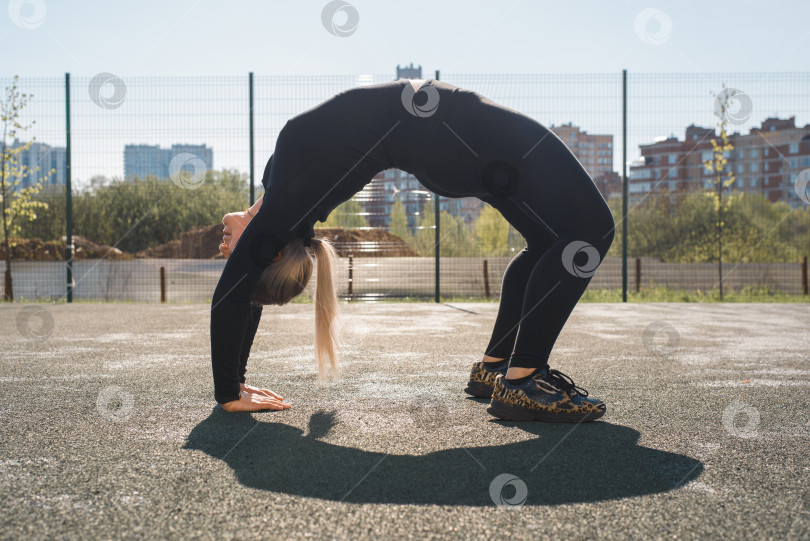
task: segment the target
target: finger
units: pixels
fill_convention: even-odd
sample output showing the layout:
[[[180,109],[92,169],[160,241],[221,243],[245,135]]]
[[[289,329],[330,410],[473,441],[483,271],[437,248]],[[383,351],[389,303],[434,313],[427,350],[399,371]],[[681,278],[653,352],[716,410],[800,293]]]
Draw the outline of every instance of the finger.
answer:
[[[262,409],[276,410],[280,410],[289,409],[289,407],[274,405],[264,405],[263,404]]]
[[[283,401],[283,397],[272,391],[268,389],[257,389],[256,392],[261,395],[275,398]]]
[[[282,401],[278,399],[258,394],[251,394],[251,400],[258,402],[267,403],[282,404]]]
[[[277,410],[290,409],[291,405],[275,401],[259,401],[255,403],[262,409],[270,409]]]

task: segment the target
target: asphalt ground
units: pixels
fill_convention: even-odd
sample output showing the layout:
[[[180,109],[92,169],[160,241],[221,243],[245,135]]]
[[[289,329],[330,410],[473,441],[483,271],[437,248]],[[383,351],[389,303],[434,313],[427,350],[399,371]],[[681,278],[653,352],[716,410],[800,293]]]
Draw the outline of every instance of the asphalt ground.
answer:
[[[226,413],[213,400],[209,350],[209,305],[83,304],[0,305],[0,379],[2,538],[63,539],[148,538],[250,539],[254,538],[457,539],[658,538],[805,539],[809,536],[810,304],[579,304],[552,352],[551,364],[607,403],[607,415],[592,424],[501,423],[486,412],[486,402],[463,393],[472,363],[482,357],[498,306],[494,303],[395,303],[342,305],[345,340],[342,380],[317,386],[313,361],[313,306],[266,307],[248,366],[248,383],[273,389],[294,405],[284,412]]]

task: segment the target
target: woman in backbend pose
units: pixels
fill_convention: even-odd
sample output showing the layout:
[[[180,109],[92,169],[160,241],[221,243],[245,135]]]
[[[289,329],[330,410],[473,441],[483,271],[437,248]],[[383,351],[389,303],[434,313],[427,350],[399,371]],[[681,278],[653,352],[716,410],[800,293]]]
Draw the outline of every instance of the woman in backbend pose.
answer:
[[[246,363],[264,304],[284,305],[304,290],[317,262],[315,353],[321,378],[326,374],[327,358],[333,370],[338,369],[334,324],[337,312],[334,247],[314,235],[314,222],[325,221],[330,212],[363,188],[378,172],[394,167],[413,174],[427,188],[444,197],[477,197],[496,208],[526,240],[526,247],[511,260],[504,273],[499,308],[491,338],[481,360],[474,363],[465,392],[480,397],[491,397],[488,412],[501,419],[576,422],[595,420],[605,413],[605,403],[590,396],[567,376],[547,365],[555,340],[613,241],[614,223],[610,210],[581,163],[557,136],[538,121],[475,93],[437,80],[402,80],[351,88],[290,119],[282,129],[263,175],[264,196],[245,212],[226,215],[222,251],[228,259],[213,295],[210,326],[215,398],[227,412],[290,408],[276,392],[244,385]]]

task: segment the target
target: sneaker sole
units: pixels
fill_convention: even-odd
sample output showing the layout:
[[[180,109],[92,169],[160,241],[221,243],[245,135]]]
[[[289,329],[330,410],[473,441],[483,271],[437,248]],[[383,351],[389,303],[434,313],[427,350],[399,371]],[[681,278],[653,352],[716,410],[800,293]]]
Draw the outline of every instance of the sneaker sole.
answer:
[[[488,413],[499,419],[506,421],[525,421],[560,422],[572,423],[587,422],[601,418],[604,414],[605,410],[595,413],[588,413],[584,415],[573,413],[568,413],[554,414],[542,411],[529,409],[510,405],[500,401],[493,400],[487,410]]]
[[[479,398],[491,398],[494,390],[494,387],[485,384],[477,381],[469,381],[466,388],[464,390],[466,393]]]

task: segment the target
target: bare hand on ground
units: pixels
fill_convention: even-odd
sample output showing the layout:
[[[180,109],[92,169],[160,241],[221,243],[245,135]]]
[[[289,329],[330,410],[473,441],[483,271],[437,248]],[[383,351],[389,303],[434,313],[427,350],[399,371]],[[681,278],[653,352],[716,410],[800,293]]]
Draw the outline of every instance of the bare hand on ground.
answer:
[[[252,394],[256,394],[264,396],[268,396],[279,400],[283,400],[283,397],[272,391],[268,389],[264,389],[255,387],[242,383],[240,383],[241,390]]]
[[[279,399],[272,397],[245,391],[241,391],[239,400],[236,400],[222,404],[222,408],[229,412],[252,412],[264,410],[278,410],[289,409],[292,405],[283,402]]]

